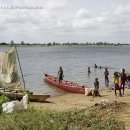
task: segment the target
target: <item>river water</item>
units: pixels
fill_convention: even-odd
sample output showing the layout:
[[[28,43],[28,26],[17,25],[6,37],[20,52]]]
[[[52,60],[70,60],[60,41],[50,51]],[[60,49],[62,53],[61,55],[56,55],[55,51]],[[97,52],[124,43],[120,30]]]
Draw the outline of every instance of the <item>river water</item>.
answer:
[[[41,47],[37,47],[31,46],[33,47],[17,47],[18,52],[22,69],[26,85],[26,88],[32,91],[43,93],[47,94],[54,95],[62,94],[64,92],[56,88],[45,83],[43,79],[44,79],[43,73],[46,73],[51,74],[57,76],[57,71],[58,73],[59,66],[62,66],[64,71],[64,79],[73,81],[74,82],[91,87],[94,87],[93,83],[95,78],[97,77],[99,78],[100,88],[105,88],[104,77],[104,68],[107,67],[109,71],[110,87],[112,83],[112,78],[114,71],[120,71],[121,68],[125,68],[127,72],[130,72],[130,46],[59,46]],[[98,66],[102,66],[101,70],[100,68],[95,69],[93,64],[97,64]],[[87,71],[88,67],[90,67],[91,73],[89,76]],[[7,47],[1,47],[0,50],[7,49]]]

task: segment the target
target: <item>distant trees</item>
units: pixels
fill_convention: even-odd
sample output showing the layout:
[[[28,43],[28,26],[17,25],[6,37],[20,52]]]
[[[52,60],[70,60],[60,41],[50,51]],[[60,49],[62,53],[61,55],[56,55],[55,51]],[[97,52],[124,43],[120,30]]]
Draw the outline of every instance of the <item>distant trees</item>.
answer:
[[[51,46],[52,44],[51,43],[47,43],[47,46]]]
[[[3,42],[1,43],[0,44],[1,45],[7,45],[7,43]]]
[[[79,45],[90,46],[112,46],[110,45],[115,46],[130,45],[130,44],[126,43],[126,44],[119,43],[115,43],[103,42],[92,42],[94,43],[88,42],[81,43],[75,42],[66,42],[60,43],[59,41],[59,43],[52,41],[54,42],[42,43],[26,43],[23,41],[19,42],[21,43],[14,43],[13,39],[12,41],[11,39],[10,43],[2,42],[1,41],[0,45],[9,45],[13,46],[15,44],[15,45],[28,46],[55,46],[59,45],[62,46],[60,45],[67,46],[75,46]]]
[[[21,41],[21,44],[24,45],[24,41]]]

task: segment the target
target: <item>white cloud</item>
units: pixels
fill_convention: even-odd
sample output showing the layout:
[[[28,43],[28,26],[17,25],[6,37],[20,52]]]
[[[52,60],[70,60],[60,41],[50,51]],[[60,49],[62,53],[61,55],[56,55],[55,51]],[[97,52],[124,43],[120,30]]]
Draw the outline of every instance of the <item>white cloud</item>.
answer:
[[[67,4],[67,0],[48,0],[45,4],[46,8],[49,9],[55,9],[60,8],[60,9],[66,5]]]
[[[88,18],[92,17],[91,16],[89,12],[90,11],[88,11],[84,9],[80,9],[77,13],[76,15],[77,17],[83,19]]]
[[[45,42],[58,40],[59,42],[70,41],[90,41],[96,40],[101,41],[103,40],[108,41],[112,39],[111,37],[116,36],[114,41],[119,41],[123,42],[122,39],[124,40],[125,34],[128,35],[130,32],[130,8],[128,4],[124,3],[125,4],[115,3],[115,4],[110,0],[113,4],[101,12],[97,14],[96,11],[98,10],[95,6],[95,14],[88,9],[84,4],[79,1],[80,5],[76,5],[76,2],[70,5],[70,1],[66,0],[36,0],[16,0],[10,1],[8,0],[0,2],[0,6],[6,5],[10,6],[14,5],[21,6],[41,6],[44,8],[42,9],[33,10],[29,9],[18,9],[14,10],[0,9],[0,18],[1,16],[0,24],[0,28],[2,33],[0,37],[3,42],[3,40],[7,41],[13,39],[19,42],[23,40],[29,42]],[[130,41],[127,36],[126,41]],[[120,34],[123,33],[123,36]],[[93,6],[90,8],[94,8]]]
[[[124,5],[126,6],[122,5],[120,5],[116,8],[115,13],[115,14],[120,15],[130,15],[130,5]]]

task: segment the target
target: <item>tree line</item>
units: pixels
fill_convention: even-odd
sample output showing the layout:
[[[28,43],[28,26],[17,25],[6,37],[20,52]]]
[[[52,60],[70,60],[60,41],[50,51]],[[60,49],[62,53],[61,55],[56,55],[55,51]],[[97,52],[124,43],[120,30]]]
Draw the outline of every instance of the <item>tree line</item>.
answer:
[[[11,43],[1,42],[0,45],[15,45],[13,44],[18,45],[23,45],[21,46],[26,45],[26,46],[41,45],[48,46],[63,45],[70,45],[68,46],[77,45],[90,45],[88,46],[92,45],[101,46],[101,45],[106,46],[112,45],[116,46],[125,45],[130,45],[130,44],[126,43],[116,43],[102,42],[92,42],[94,43],[88,42],[84,43],[74,42],[67,42],[59,43],[55,42],[43,43],[26,43],[23,41],[19,42],[21,43],[15,43],[12,39],[12,41],[9,42]]]

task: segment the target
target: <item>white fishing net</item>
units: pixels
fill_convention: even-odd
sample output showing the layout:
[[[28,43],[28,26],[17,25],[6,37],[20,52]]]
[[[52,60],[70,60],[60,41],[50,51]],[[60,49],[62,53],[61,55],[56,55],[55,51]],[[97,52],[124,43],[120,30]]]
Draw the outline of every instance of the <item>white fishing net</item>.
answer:
[[[3,51],[4,52],[0,52],[0,87],[6,87],[12,89],[19,88],[23,87],[21,85],[20,78],[18,74],[16,63],[16,52],[15,47],[12,47],[11,49],[5,52]]]

